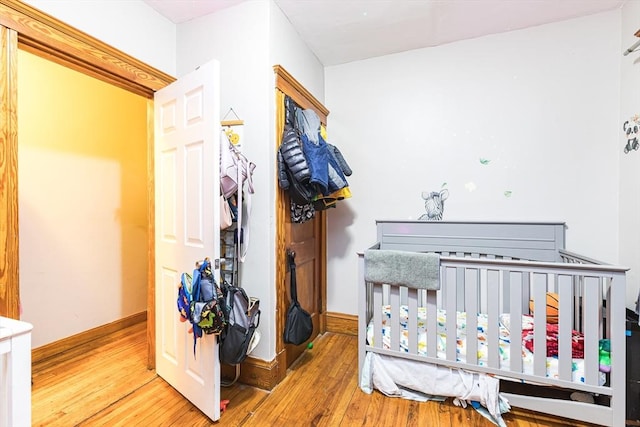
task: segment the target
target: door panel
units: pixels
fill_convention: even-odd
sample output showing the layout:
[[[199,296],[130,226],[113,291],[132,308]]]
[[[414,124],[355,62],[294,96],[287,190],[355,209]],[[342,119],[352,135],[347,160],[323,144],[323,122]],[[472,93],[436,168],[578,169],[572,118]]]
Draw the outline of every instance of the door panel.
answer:
[[[159,375],[215,422],[220,416],[219,362],[217,341],[214,335],[205,335],[199,339],[194,351],[193,335],[188,332],[190,323],[180,322],[176,306],[177,288],[182,272],[192,272],[197,261],[206,258],[219,259],[219,227],[218,223],[219,201],[219,119],[219,67],[216,61],[206,64],[156,93],[154,102],[155,110],[155,139],[156,261],[156,368]]]
[[[313,323],[313,332],[309,341],[313,340],[320,332],[321,296],[320,290],[321,278],[320,273],[321,265],[320,248],[319,244],[321,239],[319,226],[321,219],[318,213],[315,219],[301,224],[289,223],[288,232],[285,238],[288,248],[295,252],[297,292],[298,299],[303,309],[311,314]],[[288,368],[306,348],[306,344],[297,346],[290,344],[286,344],[286,362]],[[290,286],[290,271],[286,275],[286,293],[287,301],[291,301]]]

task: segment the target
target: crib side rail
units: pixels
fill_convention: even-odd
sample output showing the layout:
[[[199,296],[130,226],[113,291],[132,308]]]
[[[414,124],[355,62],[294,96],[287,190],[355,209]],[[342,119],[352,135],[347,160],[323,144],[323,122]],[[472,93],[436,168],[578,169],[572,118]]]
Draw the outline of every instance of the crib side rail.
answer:
[[[490,320],[508,313],[511,319],[517,319],[524,315],[533,314],[533,325],[547,325],[547,313],[546,306],[547,292],[556,292],[559,297],[557,321],[559,380],[571,382],[571,344],[573,331],[584,333],[585,384],[596,386],[598,382],[599,354],[598,348],[600,339],[609,339],[611,344],[611,355],[622,355],[617,371],[624,367],[625,344],[624,331],[625,327],[624,310],[611,309],[625,306],[626,267],[590,264],[542,263],[538,262],[470,259],[444,256],[441,260],[442,276],[442,285],[438,295],[442,307],[459,311],[468,311],[470,301],[477,303],[480,312],[487,313]],[[544,346],[534,346],[534,376],[543,377],[546,372]],[[533,342],[546,342],[545,328],[534,328]],[[522,328],[519,322],[511,322],[511,332],[513,337],[522,334]],[[477,326],[476,319],[469,315],[467,329],[472,330]],[[515,372],[519,371],[517,349],[512,347],[512,361],[516,360]],[[533,313],[528,312],[530,300],[534,309]],[[496,340],[490,335],[490,345],[495,345]]]
[[[611,405],[602,410],[602,417],[610,420],[625,414],[625,311],[612,309],[625,306],[626,268],[622,267],[589,263],[561,263],[441,256],[441,286],[439,291],[416,291],[400,286],[364,283],[364,261],[360,259],[360,320],[361,359],[366,350],[496,375],[504,378],[611,396]],[[558,319],[554,327],[557,338],[557,372],[548,377],[546,294],[549,290],[559,294]],[[528,330],[526,325],[516,320],[529,315],[529,300],[533,302],[531,341],[533,345],[532,360],[524,360],[522,347],[517,345],[504,346],[501,326],[508,317],[510,337],[522,337]],[[367,344],[366,328],[370,319],[378,326],[386,315],[380,313],[382,305],[388,306],[391,336],[385,347],[381,331],[375,332],[373,343]],[[574,378],[572,341],[575,330],[584,334],[583,352],[584,374],[582,380]],[[611,370],[602,386],[599,365],[599,344],[601,339],[609,339],[611,354]],[[460,320],[448,313],[466,313],[466,357],[462,361],[457,343]],[[405,347],[399,326],[402,310],[408,310]],[[474,331],[486,328],[486,342],[480,342]],[[416,322],[418,307],[426,307],[426,316]],[[427,338],[421,349],[416,343],[421,335]],[[504,365],[504,351],[509,352],[509,365]],[[468,313],[481,313],[486,319],[486,327],[480,317]],[[481,347],[486,357],[479,357]],[[613,425],[623,425],[616,419]]]
[[[602,265],[606,265],[607,263],[573,252],[563,249],[559,250],[559,255],[562,262],[569,263],[592,264]]]

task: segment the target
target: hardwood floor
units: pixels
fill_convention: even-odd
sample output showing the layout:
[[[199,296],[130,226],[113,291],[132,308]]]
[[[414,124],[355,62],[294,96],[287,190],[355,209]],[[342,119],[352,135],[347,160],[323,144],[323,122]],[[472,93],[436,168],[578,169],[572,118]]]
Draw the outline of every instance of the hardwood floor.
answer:
[[[367,396],[357,385],[357,340],[355,336],[327,333],[315,340],[313,349],[306,350],[293,366],[285,379],[270,392],[240,384],[222,388],[222,398],[231,401],[218,423],[213,423],[152,371],[146,370],[146,326],[143,322],[35,364],[33,368],[32,409],[32,425],[37,426],[205,426],[213,424],[223,426],[470,426],[494,426],[472,408],[459,408],[447,401],[443,403],[428,402],[422,403],[386,397],[377,392]],[[503,416],[508,426],[589,426],[584,424],[515,409]]]

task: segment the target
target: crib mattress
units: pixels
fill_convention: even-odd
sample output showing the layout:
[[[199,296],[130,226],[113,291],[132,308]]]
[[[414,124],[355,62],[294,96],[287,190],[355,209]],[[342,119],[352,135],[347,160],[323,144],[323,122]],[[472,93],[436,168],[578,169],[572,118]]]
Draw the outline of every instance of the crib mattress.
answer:
[[[508,371],[510,364],[510,348],[511,338],[509,330],[510,320],[510,315],[506,313],[499,316],[499,354],[500,368]],[[488,324],[488,315],[480,313],[477,318],[477,357],[479,366],[487,366],[488,360],[487,330]],[[466,312],[457,312],[456,329],[457,361],[466,363],[467,351],[467,323]],[[446,359],[446,311],[438,308],[437,319],[437,358]],[[426,324],[426,307],[418,307],[418,354],[426,356],[427,341]],[[409,335],[408,330],[408,307],[404,304],[400,309],[399,317],[401,330],[400,339],[400,351],[408,352]],[[383,347],[389,350],[391,333],[391,307],[387,305],[382,307],[382,325]],[[523,374],[533,374],[534,356],[521,339],[517,339],[521,344]],[[572,365],[572,381],[585,383],[584,359],[574,357]],[[552,378],[558,378],[558,357],[546,357],[546,376]],[[531,330],[533,326],[533,317],[526,315],[522,315],[523,331]],[[374,345],[374,333],[372,321],[367,328],[367,340],[370,345]],[[606,377],[601,372],[600,385],[604,384]]]

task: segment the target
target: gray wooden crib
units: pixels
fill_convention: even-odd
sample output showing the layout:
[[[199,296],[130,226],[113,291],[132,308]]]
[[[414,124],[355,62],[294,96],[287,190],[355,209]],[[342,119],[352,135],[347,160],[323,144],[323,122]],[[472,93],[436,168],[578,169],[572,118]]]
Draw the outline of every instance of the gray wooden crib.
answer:
[[[513,406],[602,425],[621,426],[625,424],[625,267],[608,265],[565,250],[565,224],[560,222],[471,222],[377,221],[377,243],[359,255],[359,369],[361,379],[366,355],[371,353],[443,367],[459,369],[500,379],[501,391],[504,384],[533,384],[538,389],[570,393],[574,391],[594,397],[594,403],[549,397],[544,393],[531,393],[527,387],[500,393]],[[365,280],[373,267],[366,255],[428,253],[437,254],[439,289],[416,289],[410,286]],[[546,303],[549,293],[558,299],[557,320],[549,322]],[[611,363],[604,367],[601,351],[606,344]],[[461,321],[465,332],[464,342],[460,337]]]

